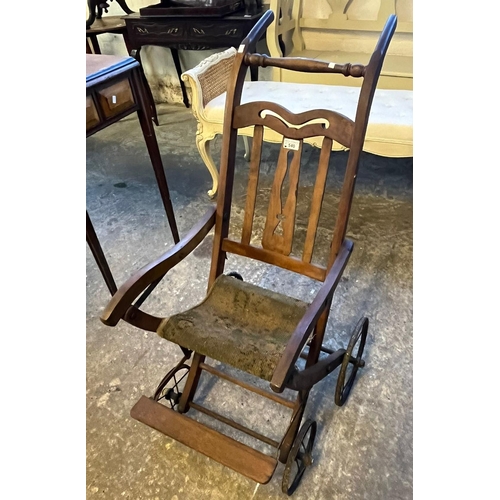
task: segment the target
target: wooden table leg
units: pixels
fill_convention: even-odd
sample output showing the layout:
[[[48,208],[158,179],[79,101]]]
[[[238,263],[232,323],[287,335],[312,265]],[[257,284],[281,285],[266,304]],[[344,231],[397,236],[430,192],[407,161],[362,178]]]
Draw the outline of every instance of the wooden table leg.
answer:
[[[258,81],[258,70],[259,70],[258,66],[252,66],[250,67],[251,81]]]
[[[130,43],[130,39],[129,39],[127,31],[125,29],[122,34],[123,36],[124,42],[126,46],[128,54],[130,55],[133,48]]]
[[[98,36],[94,34],[90,34],[89,37],[91,41],[94,54],[101,54],[101,52],[98,41],[97,37]]]
[[[144,82],[143,88],[145,88],[148,98],[153,121],[159,127],[159,122],[157,112],[153,95],[150,87],[147,81],[144,71],[141,71],[141,76]],[[130,55],[133,57],[140,63],[142,68],[141,58],[140,55],[142,46],[136,49],[131,46]]]
[[[179,55],[178,54],[178,50],[174,48],[171,48],[171,51],[173,59],[180,85],[183,97],[183,101],[185,105],[186,109],[190,107],[186,89],[181,77],[182,71],[180,63]]]
[[[86,212],[86,239],[90,249],[103,276],[111,295],[115,294],[117,290],[117,287],[106,259],[99,241],[96,234],[90,218],[88,212]]]
[[[142,68],[133,72],[132,76],[141,108],[138,112],[139,121],[141,126],[160,192],[162,200],[167,216],[174,241],[177,244],[180,240],[178,230],[170,197],[169,190],[153,125],[151,113],[149,111],[148,101]]]

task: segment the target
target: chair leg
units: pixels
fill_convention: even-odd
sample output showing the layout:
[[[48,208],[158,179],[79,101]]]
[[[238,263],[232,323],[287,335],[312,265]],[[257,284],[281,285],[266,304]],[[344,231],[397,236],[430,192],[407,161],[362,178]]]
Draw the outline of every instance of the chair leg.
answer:
[[[217,168],[214,162],[210,152],[210,139],[206,139],[202,134],[198,133],[196,142],[198,150],[206,166],[209,171],[212,178],[212,189],[208,191],[208,196],[211,198],[215,197],[218,189],[219,175]]]
[[[123,38],[128,54],[130,55],[133,48],[130,42],[127,31],[125,30],[122,34]]]
[[[250,162],[251,158],[251,151],[249,147],[249,143],[248,138],[247,136],[242,136],[244,144],[245,150],[245,152],[244,157],[247,162]]]
[[[300,427],[301,420],[304,413],[308,397],[310,391],[299,391],[293,412],[291,422],[280,445],[278,458],[281,463],[286,463],[288,458],[289,453]]]
[[[294,410],[294,419],[289,427],[281,444],[279,452],[279,459],[282,463],[286,463],[289,452],[297,435],[308,398],[310,390],[301,390],[298,394]],[[318,361],[327,324],[331,304],[333,296],[328,301],[324,311],[321,315],[317,322],[306,362],[306,368],[312,366]]]
[[[87,242],[97,264],[100,271],[111,294],[113,295],[117,292],[117,287],[99,241],[96,233],[88,213],[86,211],[86,238]]]
[[[189,409],[189,403],[193,400],[196,389],[198,384],[202,369],[200,368],[200,364],[205,361],[205,356],[195,352],[193,358],[187,380],[178,407],[178,413],[186,413]]]
[[[143,75],[140,70],[135,72],[133,76],[137,91],[137,96],[140,102],[140,107],[137,112],[140,124],[153,168],[160,193],[162,202],[166,212],[174,243],[178,243],[180,239],[171,199],[168,185],[157,140],[154,129],[146,90],[144,84]]]
[[[323,339],[327,324],[330,309],[333,295],[328,301],[324,311],[319,318],[316,325],[313,338],[312,338],[306,363],[306,369],[313,365],[318,361],[322,346]]]
[[[93,51],[94,54],[101,54],[100,46],[99,45],[97,35],[93,34],[92,34],[88,36],[90,38]]]

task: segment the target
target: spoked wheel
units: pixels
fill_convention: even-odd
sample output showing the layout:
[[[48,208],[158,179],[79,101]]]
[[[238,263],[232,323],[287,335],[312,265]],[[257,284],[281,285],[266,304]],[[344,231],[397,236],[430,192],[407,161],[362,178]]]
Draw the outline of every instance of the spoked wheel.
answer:
[[[360,319],[354,330],[345,354],[343,360],[338,377],[335,395],[335,402],[338,406],[342,406],[346,401],[354,382],[357,372],[360,367],[364,367],[365,363],[362,358],[368,331],[369,321],[366,317]],[[353,353],[357,345],[357,350],[354,357]]]
[[[181,363],[168,372],[166,376],[162,380],[158,386],[154,395],[153,399],[158,402],[163,402],[171,408],[173,409],[179,403],[182,393],[190,368],[188,364]]]
[[[287,460],[283,475],[282,484],[282,491],[290,496],[296,490],[307,467],[313,463],[312,454],[312,450],[316,434],[317,425],[315,421],[308,419],[302,426],[294,441]]]

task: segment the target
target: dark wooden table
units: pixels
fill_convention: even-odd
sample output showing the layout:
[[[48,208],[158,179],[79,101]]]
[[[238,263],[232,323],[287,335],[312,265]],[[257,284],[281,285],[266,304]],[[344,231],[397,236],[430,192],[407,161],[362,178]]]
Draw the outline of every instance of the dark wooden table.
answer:
[[[94,54],[101,54],[101,52],[98,40],[98,36],[107,33],[118,34],[122,35],[128,52],[130,55],[131,50],[128,38],[126,25],[121,15],[119,16],[106,16],[95,20],[91,27],[86,29],[86,51],[89,55],[93,51]],[[89,43],[89,39],[92,46],[92,51]]]
[[[172,234],[175,243],[179,242],[179,236],[166,178],[152,121],[156,118],[152,97],[140,64],[134,57],[123,57],[122,56],[86,54],[86,138],[131,114],[137,112],[140,124],[142,130]],[[117,289],[115,282],[88,213],[86,213],[86,238],[89,246],[111,294],[115,293]]]
[[[189,108],[189,101],[184,83],[180,77],[182,73],[179,57],[178,50],[206,50],[218,48],[238,47],[250,30],[262,16],[267,9],[266,7],[254,15],[245,15],[245,10],[221,17],[179,16],[159,16],[145,17],[137,13],[131,14],[123,17],[127,28],[128,40],[131,50],[137,50],[136,58],[140,56],[140,49],[145,45],[155,45],[170,48],[181,88],[185,106]],[[257,75],[253,71],[251,80],[257,80]]]

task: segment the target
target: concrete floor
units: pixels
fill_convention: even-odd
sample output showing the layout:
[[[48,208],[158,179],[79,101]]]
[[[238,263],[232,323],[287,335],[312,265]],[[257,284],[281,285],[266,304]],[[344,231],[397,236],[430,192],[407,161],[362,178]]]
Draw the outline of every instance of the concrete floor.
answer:
[[[329,347],[346,346],[352,328],[362,315],[370,317],[370,331],[365,352],[366,366],[359,374],[347,404],[340,409],[333,403],[338,370],[314,387],[304,415],[318,421],[313,466],[306,471],[294,499],[394,500],[412,498],[413,456],[412,383],[412,159],[387,159],[366,154],[362,157],[348,234],[356,246],[335,296],[326,336]],[[282,463],[268,485],[259,485],[130,418],[129,411],[142,394],[151,396],[162,377],[181,358],[179,348],[152,333],[144,332],[123,322],[113,329],[102,324],[98,318],[110,297],[89,250],[87,256],[87,497],[99,499],[274,499],[287,497],[281,491]],[[132,273],[170,248],[173,243],[137,118],[130,117],[87,139],[87,208],[118,285],[124,282]],[[190,111],[178,105],[159,105],[160,125],[156,130],[181,236],[185,234],[213,202],[206,194],[212,182],[195,146],[196,123]],[[290,411],[206,375],[200,386],[200,401],[279,441],[289,419]],[[151,313],[166,316],[194,305],[204,297],[209,267],[212,232],[194,253],[174,268],[143,308]],[[313,280],[275,270],[266,265],[230,256],[225,270],[238,270],[246,280],[309,301],[319,286]],[[326,207],[334,209],[347,154],[333,153],[325,197]],[[243,143],[240,144],[235,186],[233,230],[241,225],[247,164],[243,159]],[[306,145],[300,182],[299,202],[310,197],[319,151]],[[264,146],[261,195],[268,193],[272,178],[267,168],[278,157],[277,145]],[[323,217],[320,222],[318,258],[325,254],[332,225]],[[220,150],[220,140],[215,142],[215,158]]]

